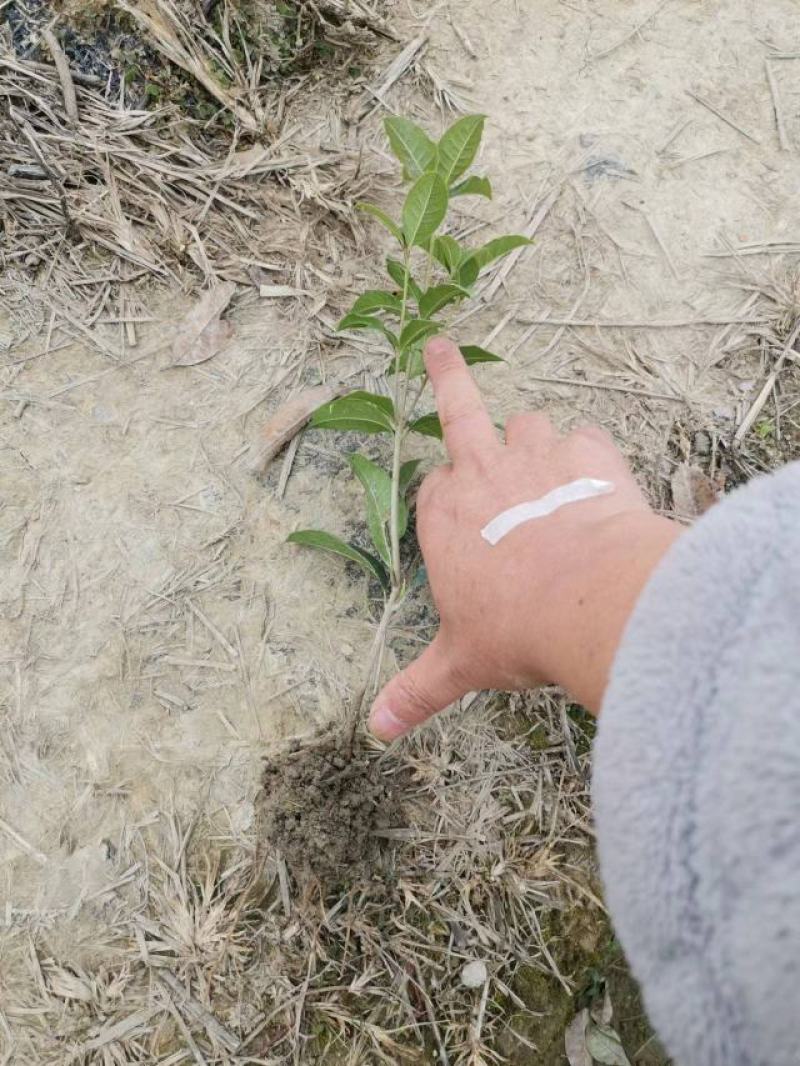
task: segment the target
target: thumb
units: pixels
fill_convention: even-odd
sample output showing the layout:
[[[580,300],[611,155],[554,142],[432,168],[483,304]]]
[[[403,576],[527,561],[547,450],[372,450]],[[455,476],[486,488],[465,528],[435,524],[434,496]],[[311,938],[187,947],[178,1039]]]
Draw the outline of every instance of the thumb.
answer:
[[[391,680],[382,690],[373,704],[368,724],[371,732],[384,741],[392,741],[447,707],[469,690],[461,681],[441,640],[438,636],[418,659]]]

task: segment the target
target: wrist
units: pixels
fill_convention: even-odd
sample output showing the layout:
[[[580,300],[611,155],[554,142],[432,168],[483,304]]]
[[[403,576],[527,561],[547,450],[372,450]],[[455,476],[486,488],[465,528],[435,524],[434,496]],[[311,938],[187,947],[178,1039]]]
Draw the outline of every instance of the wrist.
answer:
[[[545,673],[594,714],[599,713],[612,666],[627,624],[642,592],[653,572],[683,530],[679,524],[643,509],[613,515],[588,530],[578,531],[571,557],[577,562],[571,573],[562,578],[554,595],[555,615]]]

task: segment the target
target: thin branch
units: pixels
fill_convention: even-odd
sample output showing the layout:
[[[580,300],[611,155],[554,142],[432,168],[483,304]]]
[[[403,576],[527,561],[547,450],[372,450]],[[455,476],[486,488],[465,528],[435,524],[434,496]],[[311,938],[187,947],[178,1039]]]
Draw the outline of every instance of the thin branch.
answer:
[[[61,86],[68,122],[71,127],[77,127],[79,120],[79,115],[75,87],[67,58],[54,34],[50,28],[44,28],[41,35],[49,51],[56,69]]]
[[[772,71],[769,59],[765,59],[765,71],[772,99],[773,109],[775,114],[777,129],[781,150],[786,151],[791,151],[793,146],[786,129],[779,92],[776,80]]]

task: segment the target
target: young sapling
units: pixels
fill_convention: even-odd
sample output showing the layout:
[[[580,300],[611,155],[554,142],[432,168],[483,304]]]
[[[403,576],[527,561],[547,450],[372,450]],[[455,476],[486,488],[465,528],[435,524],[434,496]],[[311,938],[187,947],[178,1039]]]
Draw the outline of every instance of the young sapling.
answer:
[[[531,241],[517,234],[497,237],[477,248],[469,248],[445,230],[450,202],[457,197],[474,195],[492,198],[492,188],[486,177],[468,173],[478,153],[484,131],[484,116],[474,115],[458,119],[437,142],[415,123],[401,117],[386,118],[384,125],[390,147],[402,166],[403,180],[410,185],[397,221],[375,204],[362,203],[357,206],[383,224],[397,244],[397,254],[385,261],[392,288],[370,290],[359,296],[337,327],[341,332],[374,331],[382,337],[388,354],[384,371],[391,383],[391,397],[358,390],[327,403],[312,415],[312,428],[386,435],[391,445],[391,464],[388,470],[356,451],[347,456],[350,467],[364,490],[366,524],[373,551],[319,530],[302,530],[289,535],[290,542],[330,552],[354,563],[379,582],[384,593],[384,609],[363,690],[353,704],[352,729],[356,727],[364,701],[377,682],[389,622],[408,589],[412,575],[403,572],[400,545],[410,526],[409,490],[421,460],[404,458],[406,443],[414,434],[442,438],[438,415],[418,410],[428,383],[421,351],[429,337],[447,331],[447,314],[472,297],[482,271],[493,262]],[[460,347],[467,364],[501,362],[498,356],[473,344]]]

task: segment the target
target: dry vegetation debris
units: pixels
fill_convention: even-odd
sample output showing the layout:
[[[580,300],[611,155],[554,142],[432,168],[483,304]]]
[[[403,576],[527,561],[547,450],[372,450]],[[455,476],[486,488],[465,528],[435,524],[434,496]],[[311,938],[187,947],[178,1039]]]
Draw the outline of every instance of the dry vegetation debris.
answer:
[[[558,700],[543,696],[537,719],[517,700],[518,734],[507,737],[481,698],[459,717],[437,722],[393,752],[365,756],[394,787],[397,808],[387,808],[392,824],[374,830],[381,854],[372,870],[337,877],[323,890],[316,878],[301,879],[302,892],[294,892],[285,861],[265,839],[254,848],[215,819],[181,826],[175,816],[162,816],[151,830],[130,832],[119,860],[126,872],[93,903],[103,914],[109,931],[99,953],[109,959],[91,972],[46,952],[47,937],[17,937],[2,963],[3,1012],[14,1024],[14,1050],[21,1060],[42,1063],[213,1063],[422,1063],[433,1053],[441,1064],[477,1066],[503,1060],[497,1042],[514,1045],[516,1023],[538,1017],[519,992],[518,974],[527,967],[569,1003],[576,975],[560,963],[554,921],[577,908],[600,911],[588,860],[587,742],[581,728],[568,721]],[[38,979],[33,983],[13,979],[32,960]],[[573,769],[565,757],[577,739],[581,752]]]
[[[302,96],[322,71],[304,71],[299,58],[335,28],[339,47],[361,45],[372,19],[365,4],[357,20],[341,21],[341,4],[301,5],[288,27],[272,5],[256,5],[272,12],[273,20],[243,24],[245,12],[226,1],[199,27],[196,7],[155,0],[149,4],[124,5],[148,50],[143,60],[139,46],[135,69],[151,92],[137,103],[126,84],[125,55],[108,59],[108,77],[82,73],[47,26],[32,29],[13,49],[15,23],[7,24],[4,54],[0,55],[0,132],[4,177],[0,201],[4,295],[11,299],[18,288],[56,294],[86,326],[126,317],[118,299],[145,277],[176,280],[186,287],[219,279],[254,285],[296,265],[298,219],[314,244],[314,230],[352,225],[352,206],[366,183],[357,152],[346,146],[342,133],[318,126],[310,140],[302,116]],[[170,98],[162,99],[157,80],[149,80],[146,62],[155,49],[169,56]],[[289,29],[294,33],[288,55],[270,64],[262,40],[284,42]],[[271,21],[280,22],[281,38]]]
[[[186,823],[166,810],[127,830],[119,845],[117,880],[81,903],[106,932],[92,947],[93,965],[76,963],[49,914],[17,914],[0,961],[0,1061],[49,1064],[312,1063],[448,1062],[473,1066],[534,1054],[557,991],[573,991],[580,964],[560,950],[559,919],[585,907],[602,931],[593,883],[588,820],[587,738],[562,699],[545,693],[536,708],[513,701],[521,731],[513,737],[476,702],[466,716],[437,724],[390,755],[370,754],[391,777],[403,777],[402,816],[379,833],[382,873],[322,894],[312,883],[296,886],[284,859],[213,812]],[[337,117],[319,130],[302,105],[318,76],[308,62],[331,44],[338,70],[360,91],[349,117],[369,116],[409,70],[422,71],[442,107],[461,107],[460,88],[425,68],[426,33],[392,43],[390,62],[373,77],[363,71],[363,48],[394,33],[373,4],[335,0],[308,1],[283,40],[258,53],[241,43],[241,5],[227,2],[196,4],[150,0],[131,5],[130,48],[151,79],[79,48],[62,23],[19,48],[18,21],[4,28],[16,44],[0,58],[2,276],[0,286],[14,329],[3,350],[44,334],[43,351],[2,360],[11,386],[16,371],[79,336],[112,360],[135,344],[149,278],[205,287],[219,302],[236,282],[271,297],[306,289],[308,269],[326,286],[333,283],[314,255],[362,239],[351,206],[374,176]],[[605,233],[559,164],[534,197],[524,197],[530,233],[553,224],[549,241],[571,248],[557,265],[548,250],[533,288],[512,302],[491,335],[514,334],[505,354],[525,353],[519,387],[558,396],[612,394],[650,418],[657,403],[676,411],[662,449],[673,464],[694,464],[712,486],[732,484],[797,454],[799,277],[782,266],[798,250],[796,242],[752,242],[709,249],[709,261],[721,263],[720,286],[742,296],[716,314],[680,309],[681,317],[606,317],[597,247],[618,255],[625,282],[624,243]],[[675,380],[650,337],[676,328],[709,338],[699,371],[725,364],[758,381],[731,418],[738,438],[694,419],[691,390]],[[221,654],[193,664],[203,672],[236,671],[245,662],[193,600],[216,582],[233,601],[238,577],[221,547],[218,559],[195,561],[155,586],[148,606],[129,621],[129,634],[194,611]],[[176,361],[190,361],[221,339],[219,316],[201,301]],[[307,418],[309,400],[301,395],[253,461],[262,464]],[[665,511],[677,507],[650,454],[643,466]],[[525,968],[552,991],[535,1003],[517,982]],[[298,388],[305,381],[306,353],[293,351],[286,374]],[[651,252],[682,269],[655,226]],[[514,262],[487,283],[486,300],[507,287]],[[599,61],[636,36],[639,26],[590,58]],[[455,16],[452,27],[468,56],[475,49]],[[159,86],[166,75],[187,95],[165,96]],[[17,833],[16,845],[38,862],[36,845]],[[46,9],[29,0],[2,6],[5,11]],[[27,393],[9,388],[4,395],[24,410]],[[154,26],[163,40],[141,43]],[[121,344],[109,342],[109,326],[118,328]],[[181,700],[164,685],[157,697]],[[583,170],[598,170],[588,151]]]

